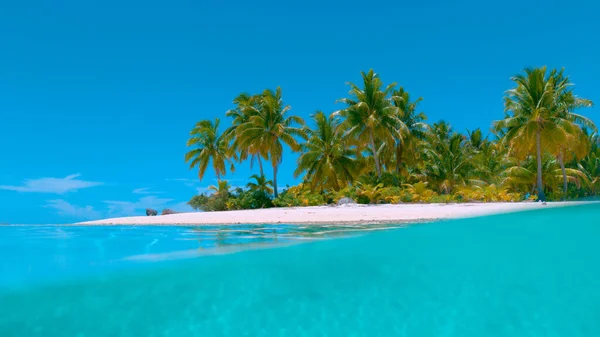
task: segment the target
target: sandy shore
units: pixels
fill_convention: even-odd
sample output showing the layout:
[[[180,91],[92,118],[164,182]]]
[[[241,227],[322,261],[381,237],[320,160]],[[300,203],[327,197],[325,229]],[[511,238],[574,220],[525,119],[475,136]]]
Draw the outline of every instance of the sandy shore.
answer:
[[[78,223],[84,225],[197,225],[220,224],[275,224],[279,223],[330,224],[351,223],[355,224],[420,222],[447,219],[465,218],[520,211],[564,207],[582,204],[585,202],[555,202],[544,205],[540,203],[525,202],[521,203],[475,203],[453,204],[413,204],[391,205],[354,205],[286,208],[273,208],[267,209],[218,212],[198,212],[149,217],[143,216],[116,218]]]

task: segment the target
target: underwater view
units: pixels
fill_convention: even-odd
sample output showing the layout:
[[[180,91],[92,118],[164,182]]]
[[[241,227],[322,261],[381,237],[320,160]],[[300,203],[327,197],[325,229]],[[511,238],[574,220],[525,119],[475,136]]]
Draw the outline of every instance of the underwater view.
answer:
[[[405,226],[345,226],[253,225],[185,227],[173,226],[0,226],[0,336],[431,336],[600,336],[600,254],[598,250],[600,205],[592,204],[460,220],[451,220]]]

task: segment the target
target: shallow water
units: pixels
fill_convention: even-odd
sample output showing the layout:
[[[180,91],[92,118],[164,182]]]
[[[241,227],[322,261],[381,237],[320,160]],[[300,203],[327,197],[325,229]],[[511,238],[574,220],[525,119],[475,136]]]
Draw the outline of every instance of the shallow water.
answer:
[[[122,228],[130,237],[114,243],[131,251],[117,254],[118,248],[104,243],[103,267],[80,270],[84,263],[75,257],[86,252],[93,240],[71,239],[82,244],[79,249],[68,250],[67,266],[77,266],[77,271],[58,278],[46,276],[60,267],[51,261],[46,274],[42,273],[37,283],[23,276],[17,281],[8,282],[0,291],[0,336],[478,336],[600,336],[600,208],[597,204],[559,209],[550,209],[474,219],[431,223],[365,235],[289,245],[298,241],[262,242],[273,249],[256,249],[256,245],[237,245],[238,250],[252,249],[231,254],[196,256],[187,259],[161,258],[175,251],[173,247],[145,252],[132,248],[145,242],[136,231]],[[11,257],[27,261],[50,261],[48,256],[58,256],[30,244],[26,259],[18,256],[20,237],[10,241],[2,230],[2,244],[11,241],[10,249],[1,246],[2,278],[16,266],[3,266]],[[40,237],[38,243],[47,249],[62,241]],[[155,256],[160,257],[140,260],[130,256]],[[215,253],[227,245],[205,249]],[[177,251],[188,250],[177,243]]]
[[[197,257],[205,255],[219,255],[248,250],[284,246],[323,239],[359,235],[370,231],[394,229],[402,226],[384,225],[372,226],[362,225],[283,225],[245,225],[197,226],[54,226],[48,225],[26,226],[0,226],[0,287],[21,288],[36,285],[84,279],[90,275],[111,273],[119,270],[146,267],[135,262],[152,262]]]

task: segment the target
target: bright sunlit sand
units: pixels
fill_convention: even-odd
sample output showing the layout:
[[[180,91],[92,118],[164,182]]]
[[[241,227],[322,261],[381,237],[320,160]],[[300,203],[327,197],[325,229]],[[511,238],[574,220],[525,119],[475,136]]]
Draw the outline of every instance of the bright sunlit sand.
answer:
[[[578,205],[586,202],[553,202],[545,204],[531,202],[521,203],[472,203],[450,204],[411,204],[389,205],[357,205],[281,208],[216,212],[206,212],[184,213],[160,216],[142,216],[115,218],[79,223],[86,225],[172,225],[235,224],[252,224],[301,223],[308,224],[353,223],[359,224],[374,223],[390,223],[417,222],[474,217],[511,212]]]

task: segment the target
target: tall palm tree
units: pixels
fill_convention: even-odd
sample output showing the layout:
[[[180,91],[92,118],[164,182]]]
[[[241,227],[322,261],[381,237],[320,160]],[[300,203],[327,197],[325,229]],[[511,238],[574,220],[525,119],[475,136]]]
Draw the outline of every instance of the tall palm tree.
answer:
[[[306,135],[305,130],[301,127],[304,123],[303,119],[297,116],[288,116],[287,113],[291,108],[289,105],[285,105],[282,99],[281,87],[278,87],[275,92],[267,89],[261,95],[255,98],[259,100],[255,105],[249,108],[255,113],[237,127],[236,134],[238,145],[243,148],[250,148],[257,153],[268,157],[271,163],[273,170],[273,178],[274,196],[278,197],[277,180],[278,168],[283,156],[283,144],[287,145],[292,151],[298,151],[302,148],[295,137],[300,137],[306,139]]]
[[[247,188],[251,191],[256,192],[262,192],[268,194],[273,194],[273,182],[270,180],[266,180],[268,179],[264,176],[259,176],[255,174],[250,176],[250,178],[255,180],[254,182],[250,182],[247,184]]]
[[[400,173],[402,165],[403,157],[407,149],[414,153],[417,143],[425,138],[427,130],[426,117],[423,112],[416,113],[417,105],[424,99],[420,97],[411,102],[409,93],[401,87],[397,90],[392,92],[392,103],[398,108],[399,118],[402,123],[401,127],[405,132],[402,136],[396,140],[395,155],[396,162],[395,167],[396,173]]]
[[[240,163],[250,157],[250,167],[252,168],[254,162],[257,161],[259,165],[260,176],[264,176],[264,173],[262,160],[262,156],[258,149],[251,146],[247,147],[243,147],[239,146],[239,141],[236,135],[237,127],[249,121],[251,117],[258,114],[258,112],[260,101],[260,95],[250,95],[246,93],[242,93],[235,98],[233,102],[237,107],[226,112],[226,115],[233,118],[232,125],[225,130],[224,134],[228,141],[231,142],[231,149],[232,155],[235,154]]]
[[[384,144],[390,148],[394,147],[397,139],[401,139],[406,132],[406,128],[398,116],[399,109],[392,104],[389,96],[392,92],[395,83],[383,88],[383,83],[377,74],[371,69],[368,73],[362,72],[363,88],[349,82],[351,89],[349,93],[352,98],[343,98],[338,101],[346,104],[347,108],[335,113],[345,117],[339,128],[345,131],[345,136],[351,138],[359,148],[364,148],[364,144],[369,144],[373,156],[376,173],[380,179],[382,172],[378,145]]]
[[[358,170],[358,166],[356,161],[353,157],[354,151],[344,143],[342,136],[338,131],[339,124],[335,116],[327,117],[322,111],[317,111],[313,116],[315,123],[315,129],[306,128],[306,132],[308,136],[308,140],[303,146],[303,151],[298,160],[297,168],[294,173],[294,177],[298,177],[301,173],[306,172],[304,181],[309,183],[313,190],[317,187],[325,188],[340,189],[340,183],[346,184],[351,183]]]
[[[568,131],[563,128],[570,122],[558,113],[557,97],[563,93],[568,87],[566,82],[557,83],[556,70],[546,71],[546,67],[525,69],[523,74],[516,75],[512,79],[516,84],[515,88],[507,91],[505,98],[505,109],[506,115],[505,119],[494,122],[494,128],[499,129],[505,129],[504,141],[509,145],[511,152],[521,158],[535,152],[537,167],[537,186],[538,200],[545,201],[544,187],[542,176],[542,155],[556,148],[556,144],[567,142]]]
[[[211,161],[217,178],[220,182],[222,175],[226,174],[226,163],[230,163],[228,143],[225,137],[218,132],[220,121],[217,117],[214,122],[208,120],[204,120],[197,123],[190,133],[190,137],[186,146],[195,148],[185,154],[185,161],[190,163],[190,169],[197,166],[199,179],[203,179],[206,169]],[[231,171],[235,168],[231,165]]]
[[[575,95],[573,91],[573,86],[568,77],[564,75],[564,68],[554,74],[554,84],[556,92],[556,113],[564,118],[563,127],[567,133],[567,138],[565,142],[557,143],[557,147],[554,151],[561,167],[563,178],[563,192],[566,197],[568,185],[567,173],[565,167],[565,163],[574,160],[581,160],[587,155],[589,148],[588,139],[584,133],[584,129],[588,129],[593,131],[597,131],[595,124],[589,119],[581,115],[574,113],[575,109],[583,107],[592,107],[594,103],[590,100],[582,98]]]

